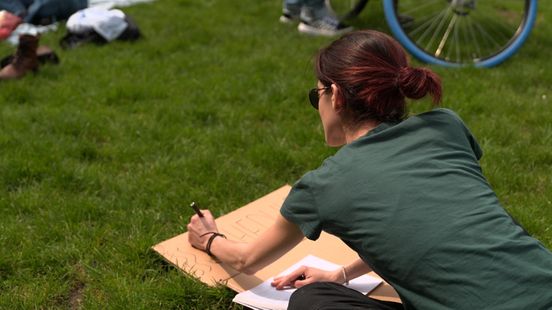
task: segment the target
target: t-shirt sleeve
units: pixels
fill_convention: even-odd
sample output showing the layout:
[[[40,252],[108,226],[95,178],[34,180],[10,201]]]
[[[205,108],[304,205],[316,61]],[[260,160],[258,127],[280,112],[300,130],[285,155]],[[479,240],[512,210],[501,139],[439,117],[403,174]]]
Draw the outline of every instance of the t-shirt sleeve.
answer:
[[[471,133],[467,127],[466,128],[468,139],[469,141],[473,151],[477,159],[480,160],[483,155],[483,152],[479,144],[476,139]]]
[[[454,118],[461,126],[467,138],[473,152],[478,161],[483,156],[483,152],[479,144],[476,139],[460,117],[454,112],[451,110],[445,109],[441,109],[446,112]]]
[[[283,204],[280,211],[283,217],[299,226],[304,235],[311,240],[316,240],[319,238],[321,231],[321,224],[313,193],[312,192],[313,188],[309,181],[311,179],[309,174],[307,174],[297,182],[296,182]]]

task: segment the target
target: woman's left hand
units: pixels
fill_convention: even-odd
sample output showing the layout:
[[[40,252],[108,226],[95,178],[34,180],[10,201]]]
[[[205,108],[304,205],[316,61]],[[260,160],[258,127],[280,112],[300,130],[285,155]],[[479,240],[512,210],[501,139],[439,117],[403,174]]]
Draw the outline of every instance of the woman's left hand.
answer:
[[[292,287],[298,288],[314,282],[330,282],[343,283],[339,282],[342,275],[341,270],[339,269],[332,271],[328,271],[319,269],[314,267],[302,266],[289,274],[282,276],[274,278],[271,284],[273,286],[277,289],[280,290]]]

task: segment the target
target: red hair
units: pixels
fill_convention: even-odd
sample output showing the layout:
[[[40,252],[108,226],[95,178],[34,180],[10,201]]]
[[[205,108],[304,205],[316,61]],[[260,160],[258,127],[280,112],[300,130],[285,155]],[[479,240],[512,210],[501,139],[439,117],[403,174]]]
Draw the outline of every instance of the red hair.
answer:
[[[409,66],[407,56],[402,46],[389,36],[383,33],[372,30],[363,30],[349,33],[338,39],[325,48],[321,49],[316,59],[315,67],[317,78],[325,87],[334,84],[338,87],[339,95],[344,102],[344,111],[354,124],[369,120],[375,120],[381,122],[398,122],[404,119],[406,115],[406,105],[405,98],[420,99],[431,93],[435,106],[440,102],[442,92],[440,78],[433,72],[426,68],[414,68]]]

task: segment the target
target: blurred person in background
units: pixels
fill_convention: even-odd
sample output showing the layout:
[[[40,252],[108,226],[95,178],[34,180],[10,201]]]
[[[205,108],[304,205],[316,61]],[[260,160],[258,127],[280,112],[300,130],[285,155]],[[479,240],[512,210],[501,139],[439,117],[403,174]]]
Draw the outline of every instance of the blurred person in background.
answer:
[[[340,35],[353,30],[353,28],[341,22],[326,5],[324,0],[283,0],[283,11],[279,22],[290,24],[298,21],[298,31],[306,34],[324,36],[333,36]]]

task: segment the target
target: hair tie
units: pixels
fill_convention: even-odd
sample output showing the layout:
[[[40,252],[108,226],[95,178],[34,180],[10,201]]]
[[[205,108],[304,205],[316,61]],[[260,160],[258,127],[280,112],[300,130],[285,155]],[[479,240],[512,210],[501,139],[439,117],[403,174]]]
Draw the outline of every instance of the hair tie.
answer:
[[[404,66],[399,69],[396,76],[396,85],[399,86],[400,86],[403,81],[408,78],[413,71],[414,70],[416,70],[413,68],[408,66]]]
[[[406,97],[406,96],[403,91],[402,86],[405,84],[403,84],[412,72],[413,68],[406,66],[404,66],[399,69],[395,78],[395,86],[399,91],[402,96]]]

